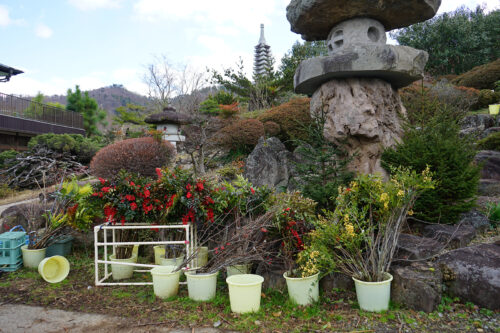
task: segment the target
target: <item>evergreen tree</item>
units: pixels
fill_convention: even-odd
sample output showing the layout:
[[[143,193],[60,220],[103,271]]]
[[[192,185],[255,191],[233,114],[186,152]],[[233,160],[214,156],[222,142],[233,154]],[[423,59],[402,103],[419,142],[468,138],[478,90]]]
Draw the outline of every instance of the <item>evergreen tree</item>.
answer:
[[[309,138],[309,142],[302,141],[298,141],[298,147],[296,151],[299,157],[299,161],[295,165],[295,171],[297,175],[295,182],[303,195],[316,201],[319,209],[328,209],[333,210],[335,198],[338,194],[338,186],[347,184],[352,179],[353,174],[347,170],[347,165],[350,160],[346,151],[339,145],[331,142],[326,139],[324,135],[324,131],[326,119],[326,114],[323,110],[313,115],[311,124],[308,129]]]
[[[96,100],[90,97],[87,92],[82,93],[78,85],[76,85],[74,93],[71,89],[68,89],[67,96],[67,104],[66,108],[69,110],[81,113],[83,117],[84,127],[87,136],[95,135],[99,135],[100,133],[98,129],[99,124],[106,126],[107,125],[106,118],[106,111],[99,108]]]

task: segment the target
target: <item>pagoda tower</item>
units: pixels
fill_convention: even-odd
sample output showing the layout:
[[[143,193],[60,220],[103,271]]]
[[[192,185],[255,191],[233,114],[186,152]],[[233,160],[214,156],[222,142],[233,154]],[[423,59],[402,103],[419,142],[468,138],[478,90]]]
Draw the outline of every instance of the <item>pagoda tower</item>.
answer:
[[[267,75],[270,69],[272,69],[273,61],[270,46],[266,42],[264,34],[264,24],[260,24],[260,38],[258,43],[255,47],[254,64],[254,79],[256,80],[260,77]]]

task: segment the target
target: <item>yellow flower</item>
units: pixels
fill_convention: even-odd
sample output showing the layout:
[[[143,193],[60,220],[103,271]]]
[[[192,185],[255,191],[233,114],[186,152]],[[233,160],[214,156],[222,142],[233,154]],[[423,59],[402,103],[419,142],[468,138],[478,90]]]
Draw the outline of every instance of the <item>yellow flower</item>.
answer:
[[[380,197],[380,201],[385,202],[386,200],[387,202],[389,198],[387,193],[383,192],[385,193],[382,193]]]
[[[408,213],[409,216],[412,216],[414,214],[413,210],[409,210]]]
[[[397,194],[399,197],[403,197],[404,195],[404,191],[403,190],[399,190]]]
[[[384,209],[386,209],[387,211],[388,207],[388,202],[384,202]]]
[[[346,214],[344,216],[344,221],[345,223],[349,222],[349,216],[350,215]]]
[[[354,236],[354,228],[352,224],[348,223],[346,224],[345,225],[346,232],[350,237]]]

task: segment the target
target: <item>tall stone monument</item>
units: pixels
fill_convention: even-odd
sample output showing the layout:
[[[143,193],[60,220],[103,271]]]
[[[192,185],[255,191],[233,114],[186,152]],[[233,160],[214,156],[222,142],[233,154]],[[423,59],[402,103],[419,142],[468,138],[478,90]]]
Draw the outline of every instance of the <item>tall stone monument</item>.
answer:
[[[428,59],[428,54],[424,51],[404,46],[387,45],[385,32],[393,29],[407,26],[434,17],[442,0],[292,0],[287,9],[287,18],[291,24],[291,30],[302,35],[306,41],[327,39],[328,56],[312,58],[304,61],[297,68],[294,79],[295,92],[311,95],[311,113],[314,114],[322,110],[327,114],[327,121],[325,125],[325,137],[334,142],[346,139],[349,150],[353,158],[349,168],[358,173],[385,173],[380,164],[380,160],[383,149],[394,144],[402,135],[401,117],[406,111],[400,100],[398,89],[408,85],[422,77],[424,67]]]
[[[258,78],[258,77],[267,75],[267,74],[272,67],[272,59],[271,48],[267,43],[264,34],[264,24],[260,24],[260,36],[258,44],[255,46],[254,59],[254,78]]]

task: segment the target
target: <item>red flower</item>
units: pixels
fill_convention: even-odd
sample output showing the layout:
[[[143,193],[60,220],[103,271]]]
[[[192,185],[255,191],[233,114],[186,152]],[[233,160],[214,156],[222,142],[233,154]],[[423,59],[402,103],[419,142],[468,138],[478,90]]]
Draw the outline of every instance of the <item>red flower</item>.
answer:
[[[251,186],[250,190],[252,194],[255,194],[255,191]]]
[[[263,228],[262,226],[261,231],[265,233],[269,231],[264,227]]]
[[[207,221],[214,222],[214,214],[212,208],[209,208],[207,211]]]
[[[134,195],[126,195],[125,198],[129,201],[135,201],[135,199],[136,199]]]
[[[115,207],[109,206],[105,206],[104,209],[104,214],[106,218],[106,222],[114,222],[114,217],[117,211]]]
[[[121,219],[121,224],[122,226],[125,224],[125,220],[126,221],[124,216],[122,216]]]
[[[98,192],[94,192],[93,194],[92,192],[92,196],[96,197],[97,196],[100,194]]]
[[[130,184],[130,186],[135,186],[135,183],[131,181]]]
[[[159,228],[151,228],[151,230],[156,231],[154,232],[159,232]],[[157,225],[154,223],[152,223],[152,225]]]
[[[203,182],[198,182],[196,185],[196,186],[195,190],[199,192],[203,191],[204,187],[204,186]]]
[[[136,210],[137,208],[137,204],[134,202],[133,201],[130,205],[130,206],[132,210]]]
[[[214,204],[214,202],[212,198],[208,196],[206,197],[205,198],[205,199],[203,203],[206,207],[207,206],[210,204]]]
[[[142,204],[142,207],[145,213],[146,214],[147,214],[153,209],[153,205],[148,205],[148,202],[144,201]]]
[[[101,192],[99,192],[98,195],[101,199],[103,197],[103,193]]]
[[[110,192],[108,191],[112,188],[110,187],[104,187],[103,186],[102,191],[105,193]]]
[[[188,212],[182,219],[183,224],[185,225],[190,221],[194,223],[195,219],[194,213],[193,209],[190,209]]]
[[[150,196],[150,192],[147,188],[144,192],[144,196],[145,198],[149,198]]]
[[[190,192],[189,191],[186,195],[186,196],[188,199],[192,197],[192,193]]]
[[[74,216],[75,213],[78,207],[78,203],[76,204],[75,205],[68,208],[67,211],[68,215],[73,216]]]
[[[102,186],[103,185],[104,185],[106,181],[106,180],[100,177],[98,178]]]
[[[186,188],[188,192],[191,191],[192,186],[190,186],[192,185],[188,183],[186,186]]]
[[[159,180],[162,176],[162,172],[161,168],[156,168],[155,170],[158,177]]]

